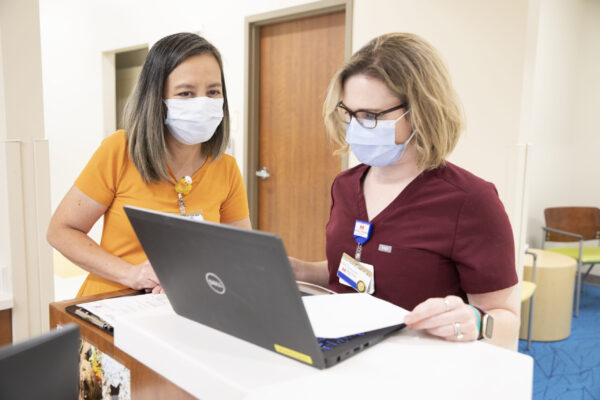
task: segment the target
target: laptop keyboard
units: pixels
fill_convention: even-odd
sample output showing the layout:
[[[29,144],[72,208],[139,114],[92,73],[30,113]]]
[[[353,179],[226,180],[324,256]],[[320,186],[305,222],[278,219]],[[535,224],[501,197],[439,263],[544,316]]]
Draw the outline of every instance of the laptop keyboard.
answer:
[[[360,334],[356,334],[344,337],[336,338],[317,338],[319,345],[320,346],[322,350],[330,350],[341,344],[345,343],[356,337],[363,335],[365,334],[363,333],[358,333]]]

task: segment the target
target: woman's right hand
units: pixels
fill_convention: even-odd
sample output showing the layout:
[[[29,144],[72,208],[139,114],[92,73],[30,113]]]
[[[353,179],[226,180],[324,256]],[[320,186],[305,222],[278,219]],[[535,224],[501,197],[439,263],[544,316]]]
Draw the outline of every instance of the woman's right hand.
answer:
[[[136,290],[143,290],[152,291],[156,287],[160,285],[159,281],[149,261],[145,259],[145,261],[137,265],[133,265],[129,268],[126,285]]]

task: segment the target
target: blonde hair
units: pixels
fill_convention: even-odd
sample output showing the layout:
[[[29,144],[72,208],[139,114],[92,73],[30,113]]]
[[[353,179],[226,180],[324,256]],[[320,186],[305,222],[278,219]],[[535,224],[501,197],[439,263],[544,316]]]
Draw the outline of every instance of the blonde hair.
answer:
[[[331,81],[323,109],[328,136],[339,146],[336,154],[349,152],[349,147],[345,140],[345,124],[339,115],[338,105],[342,98],[344,85],[347,79],[355,75],[361,74],[381,80],[398,98],[400,102],[408,105],[411,124],[416,133],[413,141],[416,145],[418,157],[417,162],[420,169],[426,170],[436,168],[444,164],[446,156],[453,150],[464,127],[464,121],[460,101],[453,87],[447,70],[437,50],[423,39],[416,35],[407,33],[391,33],[377,37],[355,53],[335,75]]]
[[[205,156],[211,156],[211,162],[217,159],[225,152],[229,139],[229,118],[227,93],[223,71],[223,63],[219,52],[212,44],[202,37],[193,33],[177,33],[163,38],[156,42],[149,52],[144,64],[137,83],[125,107],[123,121],[127,136],[129,156],[145,183],[173,180],[168,171],[166,160],[167,149],[165,137],[168,133],[164,123],[166,112],[163,100],[164,86],[168,76],[181,62],[192,56],[202,54],[210,54],[215,57],[221,71],[221,75],[223,99],[223,119],[210,140],[202,144],[200,151]]]

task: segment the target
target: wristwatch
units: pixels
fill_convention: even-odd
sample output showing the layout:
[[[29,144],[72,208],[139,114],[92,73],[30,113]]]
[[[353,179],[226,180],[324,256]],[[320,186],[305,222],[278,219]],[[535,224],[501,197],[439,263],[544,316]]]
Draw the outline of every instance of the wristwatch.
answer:
[[[487,314],[480,310],[481,316],[481,328],[479,334],[478,340],[483,339],[491,339],[493,334],[494,321],[493,317],[489,314]]]

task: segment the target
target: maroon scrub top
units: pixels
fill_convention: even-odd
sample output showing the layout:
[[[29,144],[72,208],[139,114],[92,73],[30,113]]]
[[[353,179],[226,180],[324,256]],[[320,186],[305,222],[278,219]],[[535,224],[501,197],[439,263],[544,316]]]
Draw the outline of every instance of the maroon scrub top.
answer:
[[[511,287],[517,283],[513,234],[508,218],[494,185],[447,161],[445,166],[421,173],[383,210],[371,221],[373,228],[371,239],[363,245],[361,261],[375,266],[375,296],[410,310],[428,298],[456,295],[467,301],[466,293],[476,294],[490,292]],[[370,166],[362,164],[338,174],[331,188],[332,202],[330,216],[326,231],[326,250],[328,262],[330,288],[338,293],[353,292],[353,288],[340,284],[336,275],[343,252],[354,257],[357,245],[353,236],[354,226],[357,219],[368,221],[366,206],[361,184]]]

